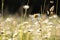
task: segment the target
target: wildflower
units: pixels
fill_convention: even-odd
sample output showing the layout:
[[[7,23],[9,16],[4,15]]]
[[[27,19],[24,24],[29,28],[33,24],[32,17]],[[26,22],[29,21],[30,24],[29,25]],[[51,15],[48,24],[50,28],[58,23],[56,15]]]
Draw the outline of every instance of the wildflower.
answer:
[[[50,1],[50,3],[54,3],[54,1]]]
[[[1,31],[1,34],[4,34],[4,31]]]
[[[34,14],[34,18],[37,18],[39,16],[36,14]]]
[[[33,15],[29,15],[30,18],[33,18]]]
[[[35,19],[34,20],[34,15],[29,15],[30,19],[30,20],[34,21]]]
[[[28,24],[28,22],[23,22],[23,26],[25,24]]]
[[[34,22],[39,20],[40,18],[40,14],[36,14],[32,15],[29,15],[29,16],[32,20]]]
[[[54,9],[54,4],[50,9],[50,11],[52,11],[53,13]]]
[[[39,17],[40,19],[40,14],[34,14],[34,18],[38,18]]]
[[[12,18],[8,18],[4,21],[7,22],[9,21],[10,22],[14,19]]]
[[[23,7],[24,9],[28,9],[29,7],[29,5],[24,5]]]
[[[43,30],[39,29],[38,28],[37,33],[41,33],[39,32]]]
[[[37,23],[39,22],[35,22],[35,25],[39,24]]]

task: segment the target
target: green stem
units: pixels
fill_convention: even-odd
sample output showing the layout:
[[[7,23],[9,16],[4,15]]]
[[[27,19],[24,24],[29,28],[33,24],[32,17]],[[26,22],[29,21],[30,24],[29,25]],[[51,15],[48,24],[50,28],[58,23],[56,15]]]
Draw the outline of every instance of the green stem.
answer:
[[[4,0],[2,0],[2,18],[3,16],[3,10],[4,4]]]
[[[13,33],[12,31],[11,40],[13,40]]]
[[[27,13],[27,9],[25,9],[24,19],[25,17],[26,19]]]
[[[0,40],[2,40],[2,36],[0,34]]]

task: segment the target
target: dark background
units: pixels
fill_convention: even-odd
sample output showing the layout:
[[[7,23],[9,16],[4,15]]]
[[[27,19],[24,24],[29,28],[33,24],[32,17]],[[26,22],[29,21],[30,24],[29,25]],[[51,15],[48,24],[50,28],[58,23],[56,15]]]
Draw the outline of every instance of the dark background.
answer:
[[[24,5],[26,5],[28,0],[4,0],[4,11],[7,7],[7,10],[11,13],[19,12],[19,8]],[[32,14],[37,13],[41,13],[41,4],[43,9],[44,5],[43,7],[44,1],[45,0],[29,0],[29,4],[27,4],[31,7],[28,9],[28,13]],[[54,4],[50,4],[49,1],[51,0],[47,0],[46,3],[46,7],[52,7],[50,6],[55,5],[55,12],[56,10],[56,3],[57,1],[55,0],[54,0]],[[58,7],[57,11],[58,9],[58,15],[60,15],[60,0],[58,0]],[[2,2],[1,1],[3,0],[0,0],[0,12],[1,10],[1,4]],[[21,9],[20,8],[20,10],[21,10]]]

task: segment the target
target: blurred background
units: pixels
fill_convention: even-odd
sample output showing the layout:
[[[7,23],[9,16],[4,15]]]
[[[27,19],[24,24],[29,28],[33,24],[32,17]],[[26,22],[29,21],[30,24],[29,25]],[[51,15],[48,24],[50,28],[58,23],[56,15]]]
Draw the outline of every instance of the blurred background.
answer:
[[[21,12],[24,11],[23,7],[22,6],[27,4],[27,1],[30,8],[28,10],[28,14],[41,13],[41,5],[43,10],[44,4],[44,2],[45,0],[28,0],[30,1],[26,0],[4,0],[4,6],[3,7],[5,15],[7,11],[8,12],[10,12],[6,14],[14,14],[17,12],[19,14],[23,13]],[[56,11],[56,6],[57,0],[46,0],[45,6],[46,8],[44,10],[45,11],[51,7],[53,5],[55,6],[54,11],[55,13]],[[58,9],[57,7],[58,13],[56,14],[60,15],[60,0],[58,0]],[[0,14],[1,12],[2,4],[2,0],[0,0]],[[54,1],[54,3],[52,4],[51,5],[50,1]]]

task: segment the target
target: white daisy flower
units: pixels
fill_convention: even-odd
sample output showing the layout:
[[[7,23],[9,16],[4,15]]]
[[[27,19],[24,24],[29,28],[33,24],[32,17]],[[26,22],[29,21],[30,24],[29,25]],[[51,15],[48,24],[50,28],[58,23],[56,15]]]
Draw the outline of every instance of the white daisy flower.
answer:
[[[10,22],[13,21],[13,18],[8,18],[4,21],[6,22]]]
[[[24,5],[23,7],[24,9],[28,9],[29,7],[29,5]]]

